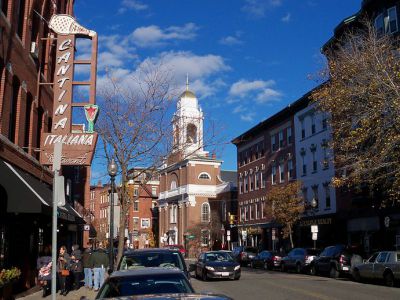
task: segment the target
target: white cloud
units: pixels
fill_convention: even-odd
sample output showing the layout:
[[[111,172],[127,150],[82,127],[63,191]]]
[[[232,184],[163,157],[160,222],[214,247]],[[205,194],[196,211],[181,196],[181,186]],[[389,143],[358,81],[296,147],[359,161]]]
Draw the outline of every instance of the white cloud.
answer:
[[[281,21],[286,23],[290,22],[291,18],[291,14],[289,13],[287,13],[283,18],[282,16]]]
[[[243,105],[239,105],[235,107],[233,111],[234,114],[246,112],[244,111],[247,111],[246,107],[243,106]]]
[[[121,2],[121,6],[118,11],[119,13],[123,13],[127,11],[127,10],[140,11],[146,10],[148,9],[148,5],[144,4],[139,1],[135,0],[124,0]]]
[[[258,80],[250,81],[242,79],[231,85],[229,92],[229,96],[228,103],[234,103],[239,101],[236,99],[242,99],[245,101],[248,99],[254,100],[258,103],[261,104],[273,101],[278,101],[282,95],[279,91],[273,88],[276,85],[274,80],[263,81],[265,80]]]
[[[241,115],[240,118],[242,121],[251,122],[254,120],[254,116],[257,115],[253,112],[248,112],[246,113]]]
[[[134,30],[131,35],[131,38],[135,44],[141,47],[150,47],[159,46],[164,44],[169,41],[180,40],[190,40],[196,38],[196,32],[199,28],[193,23],[187,23],[181,27],[177,26],[171,26],[167,28],[162,29],[155,25],[151,25],[146,27],[140,27]]]
[[[235,45],[240,44],[243,42],[236,37],[232,36],[226,36],[228,37],[221,38],[219,42],[220,44],[227,45]]]
[[[251,16],[256,18],[260,18],[264,17],[267,10],[273,8],[273,7],[277,7],[282,5],[282,0],[245,0],[246,4],[242,7],[242,10]]]

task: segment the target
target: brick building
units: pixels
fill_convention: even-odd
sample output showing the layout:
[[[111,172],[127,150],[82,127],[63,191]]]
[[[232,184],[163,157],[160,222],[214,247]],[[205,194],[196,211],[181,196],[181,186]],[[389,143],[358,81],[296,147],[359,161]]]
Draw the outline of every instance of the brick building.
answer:
[[[36,258],[45,245],[51,244],[52,186],[53,174],[49,168],[39,162],[43,153],[43,135],[52,131],[53,119],[53,90],[52,86],[56,64],[56,43],[46,21],[54,14],[73,14],[73,1],[34,1],[16,0],[16,1],[0,1],[0,38],[1,42],[0,53],[0,269],[16,266],[22,270],[22,277],[17,285],[22,289],[35,285],[36,267]],[[73,243],[82,243],[82,214],[85,197],[89,197],[89,188],[90,168],[83,166],[63,166],[61,172],[65,179],[65,191],[66,205],[58,208],[58,245],[64,244],[70,248]],[[30,255],[25,255],[29,249]]]
[[[171,244],[181,244],[189,247],[188,237],[194,238],[198,243],[194,246],[195,242],[191,240],[191,251],[198,251],[197,247],[211,247],[215,244],[220,244],[224,235],[226,241],[226,233],[221,220],[227,220],[228,213],[234,214],[236,195],[235,184],[226,180],[230,177],[220,169],[222,161],[216,159],[215,155],[210,156],[204,149],[203,126],[203,113],[194,94],[187,89],[179,97],[176,112],[173,119],[174,133],[174,151],[170,156],[164,169],[160,170],[160,192],[158,200],[160,245]],[[220,216],[222,210],[225,216]]]
[[[291,181],[297,179],[296,168],[295,142],[294,138],[297,128],[294,127],[294,114],[298,111],[307,106],[309,101],[306,95],[236,138],[231,142],[237,146],[238,184],[239,188],[238,199],[238,216],[237,225],[239,237],[239,244],[255,246],[264,249],[275,250],[282,246],[280,238],[279,225],[273,222],[271,216],[265,214],[265,201],[267,193],[271,190],[272,186],[286,184]]]

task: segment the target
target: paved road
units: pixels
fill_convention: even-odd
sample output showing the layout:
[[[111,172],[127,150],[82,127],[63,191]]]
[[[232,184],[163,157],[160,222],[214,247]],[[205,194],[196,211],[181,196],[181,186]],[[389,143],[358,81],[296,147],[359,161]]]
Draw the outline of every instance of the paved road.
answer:
[[[247,299],[255,300],[258,299],[271,299],[275,300],[286,299],[318,299],[323,300],[346,299],[355,300],[360,299],[364,300],[375,299],[400,299],[400,288],[389,288],[381,285],[357,283],[347,279],[340,279],[336,280],[324,277],[312,276],[299,274],[285,273],[244,268],[242,271],[242,275],[239,281],[217,280],[203,282],[192,277],[192,284],[197,292],[207,292],[220,293],[229,296],[236,300]]]

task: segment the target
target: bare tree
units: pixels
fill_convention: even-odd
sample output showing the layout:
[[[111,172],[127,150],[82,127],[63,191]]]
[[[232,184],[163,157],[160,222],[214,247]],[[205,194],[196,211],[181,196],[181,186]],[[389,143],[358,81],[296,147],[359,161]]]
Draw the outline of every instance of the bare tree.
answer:
[[[277,223],[283,226],[283,237],[285,238],[289,237],[292,249],[294,248],[293,237],[292,239],[293,228],[295,224],[300,218],[305,208],[303,196],[301,194],[301,184],[298,180],[285,185],[280,185],[272,187],[271,191],[267,195],[266,199],[265,212],[267,216],[271,216]]]
[[[343,38],[326,51],[328,62],[326,69],[322,70],[319,78],[326,81],[320,87],[312,93],[312,97],[322,111],[328,112],[331,116],[330,124],[333,131],[331,146],[334,152],[334,161],[337,175],[332,182],[337,186],[358,186],[362,184],[367,184],[371,191],[378,190],[387,192],[387,199],[399,202],[400,196],[400,70],[398,44],[398,39],[392,36],[379,34],[375,31],[374,26],[365,20],[361,29],[345,34]]]

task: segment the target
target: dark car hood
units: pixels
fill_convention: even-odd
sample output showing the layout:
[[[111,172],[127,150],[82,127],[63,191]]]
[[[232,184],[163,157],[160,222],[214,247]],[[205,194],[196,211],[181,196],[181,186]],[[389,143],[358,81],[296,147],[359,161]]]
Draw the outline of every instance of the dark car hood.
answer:
[[[239,265],[239,263],[232,261],[234,262],[229,262],[223,261],[221,262],[215,261],[211,262],[207,262],[206,265],[208,266],[217,267],[221,266],[230,267],[234,267]]]
[[[128,297],[124,297],[112,298],[110,299],[129,300],[150,300],[152,299],[159,300],[163,299],[168,300],[172,299],[187,300],[195,300],[193,299],[200,300],[204,299],[207,300],[232,300],[232,298],[223,295],[203,294],[199,294],[195,293],[197,294],[163,294],[141,295]]]

